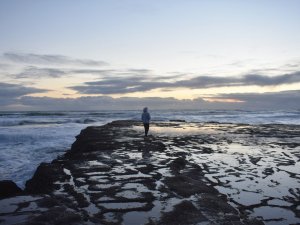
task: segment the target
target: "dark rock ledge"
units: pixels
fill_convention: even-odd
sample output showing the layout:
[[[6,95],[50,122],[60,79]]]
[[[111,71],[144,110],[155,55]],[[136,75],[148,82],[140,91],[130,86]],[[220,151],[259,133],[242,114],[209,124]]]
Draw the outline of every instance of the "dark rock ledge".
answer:
[[[86,127],[77,137],[70,150],[50,163],[42,163],[37,169],[32,179],[28,180],[24,191],[12,186],[6,186],[13,191],[2,197],[14,197],[1,200],[0,224],[82,224],[131,225],[140,224],[155,225],[222,224],[264,224],[260,220],[249,218],[248,214],[229,204],[227,196],[218,192],[215,188],[216,183],[207,180],[205,176],[207,165],[201,166],[189,159],[189,151],[175,151],[170,146],[183,146],[187,138],[161,136],[155,135],[145,139],[142,135],[142,127],[138,122],[130,121],[116,121],[100,127]],[[201,148],[201,143],[211,143],[216,141],[208,136],[200,138],[191,135],[193,143],[198,140],[199,154],[209,154],[213,151],[205,147]],[[157,123],[156,126],[165,126],[176,127],[178,124],[171,123],[161,124]]]

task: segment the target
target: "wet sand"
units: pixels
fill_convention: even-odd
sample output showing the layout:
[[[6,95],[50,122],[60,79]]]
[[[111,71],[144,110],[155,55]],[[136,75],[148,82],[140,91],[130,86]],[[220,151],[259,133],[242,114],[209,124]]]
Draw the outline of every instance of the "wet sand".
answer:
[[[89,127],[81,132],[71,149],[64,155],[48,164],[41,164],[32,179],[27,182],[25,192],[19,196],[0,200],[0,224],[50,224],[81,224],[122,224],[126,225],[145,224],[149,225],[162,224],[282,224],[300,224],[300,126],[286,125],[261,125],[171,122],[151,124],[149,137],[143,138],[143,128],[140,123],[132,121],[116,121],[107,125],[99,127]]]

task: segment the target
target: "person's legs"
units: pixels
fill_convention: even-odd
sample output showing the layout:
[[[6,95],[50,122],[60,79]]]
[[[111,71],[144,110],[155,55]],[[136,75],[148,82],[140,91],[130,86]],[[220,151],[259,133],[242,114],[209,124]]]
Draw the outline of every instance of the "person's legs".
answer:
[[[146,126],[146,137],[148,135],[149,127],[149,122]]]
[[[146,137],[148,135],[149,127],[149,123],[144,123],[145,135]]]

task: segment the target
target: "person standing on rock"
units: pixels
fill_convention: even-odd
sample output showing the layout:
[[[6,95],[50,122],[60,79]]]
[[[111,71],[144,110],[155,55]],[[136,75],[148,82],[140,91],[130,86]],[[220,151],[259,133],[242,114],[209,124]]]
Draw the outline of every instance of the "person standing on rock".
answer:
[[[148,113],[148,109],[146,106],[143,110],[143,112],[141,118],[141,119],[143,123],[145,132],[145,137],[147,137],[149,129],[149,126],[151,118],[149,111]]]

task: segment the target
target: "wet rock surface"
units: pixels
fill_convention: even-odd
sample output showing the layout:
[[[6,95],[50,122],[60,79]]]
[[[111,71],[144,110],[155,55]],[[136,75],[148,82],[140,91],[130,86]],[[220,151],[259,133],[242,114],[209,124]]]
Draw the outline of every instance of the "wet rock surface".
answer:
[[[22,194],[23,191],[12,181],[10,180],[4,180],[0,181],[0,199],[18,195]]]
[[[0,200],[0,224],[75,224],[136,225],[145,224],[149,225],[212,224],[300,224],[300,127],[289,125],[268,125],[252,126],[243,124],[187,123],[183,121],[176,121],[164,123],[152,123],[150,129],[151,135],[147,138],[143,138],[143,128],[140,123],[132,121],[116,121],[100,127],[88,127],[80,132],[71,149],[51,163],[41,163],[32,179],[27,182],[25,190],[21,195]]]

